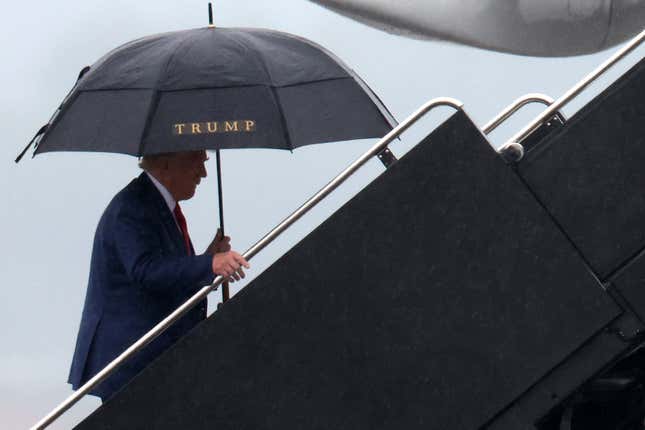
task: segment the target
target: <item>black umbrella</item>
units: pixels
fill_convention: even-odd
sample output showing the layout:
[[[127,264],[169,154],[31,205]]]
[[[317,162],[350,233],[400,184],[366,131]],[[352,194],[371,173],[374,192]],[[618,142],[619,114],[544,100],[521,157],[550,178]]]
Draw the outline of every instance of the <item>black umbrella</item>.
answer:
[[[283,32],[249,28],[217,28],[211,24],[207,27],[148,36],[118,47],[82,71],[77,82],[47,125],[43,127],[16,160],[20,160],[31,144],[37,142],[34,155],[54,151],[92,151],[122,153],[138,156],[153,154],[206,149],[217,150],[217,164],[220,201],[220,222],[223,233],[223,214],[219,150],[229,148],[271,148],[291,150],[309,144],[384,136],[395,124],[395,120],[378,98],[358,76],[330,52],[309,40]],[[224,287],[225,300],[228,293]]]

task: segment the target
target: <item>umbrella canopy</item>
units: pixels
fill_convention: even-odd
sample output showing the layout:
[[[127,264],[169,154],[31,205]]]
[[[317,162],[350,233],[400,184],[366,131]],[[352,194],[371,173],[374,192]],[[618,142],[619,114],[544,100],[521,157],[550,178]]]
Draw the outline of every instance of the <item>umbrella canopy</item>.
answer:
[[[329,51],[310,41],[290,34],[262,29],[224,28],[207,27],[150,36],[130,42],[110,52],[83,73],[40,139],[35,154],[53,151],[98,151],[140,155],[193,150],[235,148],[266,148],[291,149],[308,144],[384,136],[396,123],[391,114],[361,79]]]
[[[261,148],[292,149],[309,144],[365,138],[381,137],[396,125],[396,121],[368,86],[350,69],[331,53],[315,43],[293,35],[264,29],[220,28],[210,27],[159,34],[135,40],[115,49],[81,72],[76,84],[47,125],[42,127],[16,160],[18,162],[33,142],[38,141],[34,154],[55,151],[91,151],[121,153],[139,156],[163,153],[213,149],[217,151],[220,228],[224,235],[223,199],[219,150],[229,148]],[[228,287],[224,282],[223,297],[228,300]]]

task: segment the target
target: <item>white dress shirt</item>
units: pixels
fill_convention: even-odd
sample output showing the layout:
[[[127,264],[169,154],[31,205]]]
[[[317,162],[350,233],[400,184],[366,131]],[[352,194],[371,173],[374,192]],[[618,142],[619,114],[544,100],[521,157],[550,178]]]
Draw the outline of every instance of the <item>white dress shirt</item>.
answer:
[[[159,191],[164,199],[164,200],[168,207],[178,228],[181,233],[181,228],[178,223],[174,213],[175,208],[177,203],[171,194],[164,185],[160,182],[152,175],[146,171],[146,173],[152,182]]]

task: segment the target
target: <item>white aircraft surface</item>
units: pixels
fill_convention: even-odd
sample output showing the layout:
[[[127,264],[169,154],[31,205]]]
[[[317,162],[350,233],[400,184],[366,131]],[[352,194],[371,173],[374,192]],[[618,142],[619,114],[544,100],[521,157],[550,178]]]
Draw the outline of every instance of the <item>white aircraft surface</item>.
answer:
[[[481,48],[516,54],[538,56],[571,56],[597,52],[618,44],[633,36],[645,27],[645,0],[310,0],[339,13],[374,27],[396,34],[416,38],[440,39]]]

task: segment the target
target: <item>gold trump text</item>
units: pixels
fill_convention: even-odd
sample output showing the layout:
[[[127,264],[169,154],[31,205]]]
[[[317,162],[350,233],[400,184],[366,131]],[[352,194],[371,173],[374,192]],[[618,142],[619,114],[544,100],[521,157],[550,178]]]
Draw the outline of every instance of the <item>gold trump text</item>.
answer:
[[[202,122],[180,123],[173,124],[173,135],[198,135],[205,134],[228,133],[233,133],[254,132],[256,125],[254,120],[231,120],[229,121],[216,121]]]

